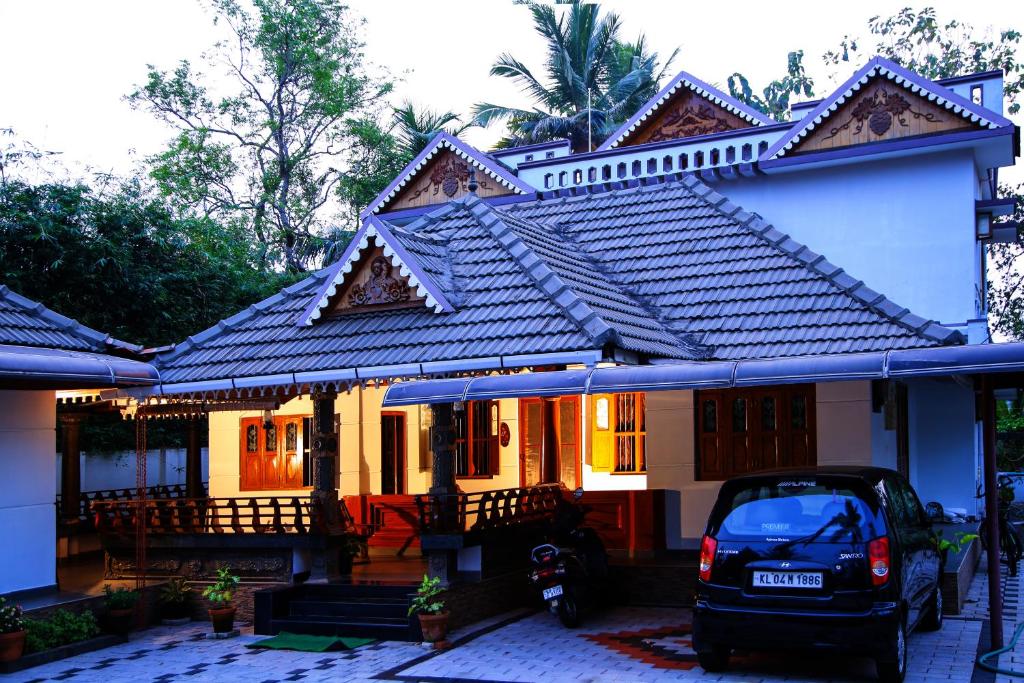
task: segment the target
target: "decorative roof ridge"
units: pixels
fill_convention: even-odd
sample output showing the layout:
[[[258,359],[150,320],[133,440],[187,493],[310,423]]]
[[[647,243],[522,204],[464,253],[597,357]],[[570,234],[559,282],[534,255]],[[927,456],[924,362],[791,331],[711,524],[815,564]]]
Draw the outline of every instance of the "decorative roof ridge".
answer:
[[[621,126],[598,147],[597,152],[616,147],[642,123],[660,109],[681,87],[685,87],[702,97],[726,109],[735,115],[755,126],[778,123],[766,115],[752,108],[714,86],[707,83],[685,71],[680,71],[673,79],[648,101],[629,119]]]
[[[513,214],[512,219],[521,222],[530,222],[547,228],[561,239],[575,246],[577,254],[610,284],[617,288],[642,310],[668,334],[678,342],[683,350],[692,355],[692,360],[712,357],[713,349],[695,339],[692,334],[677,328],[665,320],[658,308],[651,303],[649,299],[638,292],[630,285],[621,281],[616,272],[606,266],[604,262],[596,258],[558,221],[545,221],[527,220]],[[497,210],[499,214],[504,212]]]
[[[776,141],[758,160],[765,160],[782,157],[870,81],[877,76],[882,76],[915,94],[923,97],[934,104],[990,129],[1012,126],[1012,122],[995,112],[973,103],[940,84],[925,78],[883,57],[875,56],[859,69],[830,95],[826,97],[795,124],[790,133]]]
[[[94,350],[100,352],[105,351],[107,346],[134,350],[142,348],[114,338],[106,333],[98,331],[53,310],[41,303],[30,299],[16,292],[5,285],[0,284],[0,298],[50,323],[67,333],[78,337],[90,344],[99,345]]]
[[[320,318],[329,301],[344,283],[345,276],[351,272],[364,251],[374,242],[383,249],[384,254],[399,270],[400,274],[408,279],[410,287],[420,296],[425,298],[427,307],[432,308],[437,312],[452,312],[454,308],[438,285],[420,266],[415,256],[409,253],[384,221],[374,215],[366,217],[362,226],[353,237],[343,256],[328,269],[328,276],[309,305],[296,321],[298,326],[308,326]]]
[[[745,210],[701,181],[695,175],[688,175],[683,182],[721,214],[732,219],[784,254],[800,262],[805,268],[823,277],[833,285],[867,308],[896,324],[927,340],[944,345],[966,343],[962,333],[943,326],[934,321],[918,316],[867,286],[864,282],[851,276],[843,269],[763,220],[759,215]]]
[[[168,351],[159,354],[153,359],[153,363],[158,366],[162,362],[172,360],[189,350],[201,348],[202,344],[214,338],[223,332],[235,329],[238,325],[275,304],[294,295],[301,293],[312,281],[324,279],[332,268],[324,268],[293,284],[283,288],[269,297],[254,303],[243,309],[233,315],[219,321],[212,326],[186,338],[183,342],[172,345]]]
[[[502,185],[518,193],[527,194],[534,192],[534,188],[512,173],[501,163],[446,132],[440,132],[432,140],[392,181],[368,206],[361,214],[363,218],[377,213],[384,204],[394,198],[413,176],[420,170],[440,151],[447,149],[474,166]]]
[[[575,323],[594,344],[600,345],[617,340],[618,333],[558,275],[524,241],[516,232],[503,221],[500,214],[473,194],[460,198],[473,216],[509,254],[541,291]]]

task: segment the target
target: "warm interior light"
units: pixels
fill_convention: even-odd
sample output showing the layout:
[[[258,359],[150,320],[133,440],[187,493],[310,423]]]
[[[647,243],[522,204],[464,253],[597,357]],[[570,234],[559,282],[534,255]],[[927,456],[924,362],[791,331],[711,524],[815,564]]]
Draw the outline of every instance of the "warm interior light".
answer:
[[[606,397],[598,397],[595,401],[595,422],[597,430],[608,430],[610,425],[609,414],[609,399]]]

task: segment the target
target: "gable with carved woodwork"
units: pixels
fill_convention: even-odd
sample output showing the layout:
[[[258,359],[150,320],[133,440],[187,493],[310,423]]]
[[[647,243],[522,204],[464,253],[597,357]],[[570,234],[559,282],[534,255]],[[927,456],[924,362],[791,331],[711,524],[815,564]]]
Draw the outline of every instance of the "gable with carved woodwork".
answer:
[[[746,128],[752,125],[726,109],[687,89],[681,89],[667,102],[660,107],[660,111],[627,139],[622,145],[625,146],[705,135],[741,128]]]
[[[977,129],[981,126],[919,96],[885,78],[877,78],[865,86],[861,91],[820,122],[815,130],[793,149],[794,153],[819,152],[862,144],[932,134]]]
[[[385,255],[382,247],[376,247],[365,252],[346,279],[346,285],[334,297],[328,308],[328,315],[333,315],[419,306],[424,305],[425,297],[419,295],[409,282],[409,278],[401,274],[401,268],[394,263],[392,259]]]
[[[417,172],[415,176],[409,180],[402,192],[386,205],[386,210],[406,209],[443,203],[467,194],[470,163],[452,151],[446,150],[439,154],[428,164]],[[477,195],[481,197],[489,197],[506,195],[513,193],[510,189],[497,182],[478,168],[475,175],[478,184]]]

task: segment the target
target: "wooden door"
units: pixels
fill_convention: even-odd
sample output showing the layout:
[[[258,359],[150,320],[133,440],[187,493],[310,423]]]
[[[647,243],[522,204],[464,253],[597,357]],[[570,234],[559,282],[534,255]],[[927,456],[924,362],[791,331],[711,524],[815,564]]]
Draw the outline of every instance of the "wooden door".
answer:
[[[262,469],[261,454],[262,418],[242,418],[240,425],[241,440],[240,447],[240,490],[257,490],[262,488]]]
[[[520,400],[519,408],[520,434],[520,479],[521,486],[532,486],[541,483],[542,476],[541,467],[541,461],[544,444],[544,402],[540,399],[530,398]]]
[[[274,487],[287,488],[301,488],[303,484],[303,444],[302,439],[303,419],[300,415],[296,417],[278,417],[276,424],[280,446],[280,467],[281,481]]]
[[[519,410],[520,432],[520,485],[524,487],[559,481],[569,488],[576,488],[580,481],[580,408],[579,397],[567,396],[554,399],[529,398],[520,400]]]
[[[406,432],[406,417],[404,412],[383,412],[381,416],[381,460],[382,476],[381,493],[385,495],[405,494],[405,482],[406,454],[405,450]]]

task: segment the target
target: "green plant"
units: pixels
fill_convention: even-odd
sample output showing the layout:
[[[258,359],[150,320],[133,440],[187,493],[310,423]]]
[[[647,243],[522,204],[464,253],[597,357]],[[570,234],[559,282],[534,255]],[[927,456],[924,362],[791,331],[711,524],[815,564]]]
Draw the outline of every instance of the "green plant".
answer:
[[[22,614],[22,608],[18,605],[8,604],[5,598],[0,597],[0,634],[14,633],[23,630],[24,626],[24,620]]]
[[[24,625],[26,632],[26,652],[37,652],[88,639],[98,634],[100,630],[94,614],[90,611],[85,611],[78,614],[62,609],[56,611],[46,618],[42,619],[35,619],[29,618],[24,620]]]
[[[354,534],[346,535],[340,546],[341,553],[349,558],[353,558],[363,553],[366,547],[366,542],[365,538]]]
[[[978,534],[960,532],[956,532],[953,540],[945,539],[940,531],[935,542],[936,547],[940,553],[944,554],[949,552],[958,553],[965,545],[978,538]]]
[[[202,593],[203,597],[219,605],[226,607],[230,607],[235,592],[239,584],[239,577],[232,575],[229,569],[225,568],[220,568],[217,574],[217,581],[213,584],[204,588]]]
[[[415,613],[434,615],[442,613],[445,609],[445,602],[438,597],[446,591],[441,586],[440,578],[425,575],[412,600],[408,613],[410,616]]]
[[[139,598],[139,593],[124,587],[113,588],[109,583],[104,586],[105,599],[105,603],[108,609],[113,610],[120,610],[133,609]]]
[[[190,601],[193,596],[193,590],[187,581],[180,577],[176,577],[169,580],[161,589],[158,596],[159,603],[163,605],[182,605]]]

